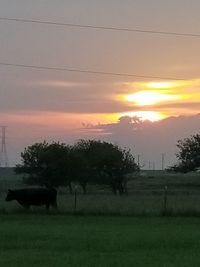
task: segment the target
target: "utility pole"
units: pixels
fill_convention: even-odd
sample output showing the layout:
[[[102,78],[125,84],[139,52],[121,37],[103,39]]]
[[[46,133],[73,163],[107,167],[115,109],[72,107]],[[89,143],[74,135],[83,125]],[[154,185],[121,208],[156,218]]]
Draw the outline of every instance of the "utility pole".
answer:
[[[155,171],[155,161],[153,161],[153,171]]]
[[[6,145],[6,130],[7,126],[0,126],[1,132],[1,140],[0,155],[0,167],[8,167],[8,159]]]
[[[138,154],[137,157],[137,164],[140,169],[140,154]]]
[[[151,162],[149,160],[149,170],[151,170]]]
[[[164,170],[164,167],[165,155],[166,154],[162,153],[162,159],[161,157],[162,166],[162,170]]]

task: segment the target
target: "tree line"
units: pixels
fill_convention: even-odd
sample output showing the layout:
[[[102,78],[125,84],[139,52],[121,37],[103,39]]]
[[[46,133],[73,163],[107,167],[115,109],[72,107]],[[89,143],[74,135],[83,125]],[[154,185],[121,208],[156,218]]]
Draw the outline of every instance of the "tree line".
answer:
[[[73,145],[69,145],[57,142],[49,143],[45,141],[41,143],[36,143],[26,148],[21,154],[22,163],[15,166],[15,172],[18,174],[23,174],[23,181],[25,184],[45,186],[48,187],[55,187],[64,186],[69,187],[71,193],[72,191],[72,183],[78,183],[82,188],[84,193],[86,193],[88,184],[108,185],[114,194],[122,194],[127,193],[127,183],[131,174],[140,171],[130,150],[126,148],[120,148],[118,145],[98,140],[81,140]],[[178,151],[176,155],[177,163],[167,168],[167,171],[174,172],[183,172],[183,173],[200,170],[200,134],[196,134],[178,141],[177,146]]]
[[[68,186],[72,193],[72,183],[78,183],[82,188],[84,193],[86,193],[88,184],[100,184],[109,186],[114,194],[123,194],[127,192],[128,175],[135,172],[138,172],[139,170],[134,158],[129,149],[121,148],[117,145],[103,141],[95,140],[81,140],[73,145],[69,145],[57,142],[49,143],[48,142],[36,143],[26,148],[21,154],[22,163],[15,166],[15,172],[18,174],[24,174],[23,181],[25,184],[36,185],[51,187]]]

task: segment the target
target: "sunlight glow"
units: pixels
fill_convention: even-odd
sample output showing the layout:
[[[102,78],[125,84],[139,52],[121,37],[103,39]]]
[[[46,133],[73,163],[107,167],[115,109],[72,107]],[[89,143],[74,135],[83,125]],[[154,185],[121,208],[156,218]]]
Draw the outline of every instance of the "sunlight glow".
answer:
[[[152,89],[168,89],[177,87],[183,84],[183,82],[171,82],[167,81],[169,82],[148,82],[144,84],[145,86],[146,87]]]
[[[126,101],[132,102],[136,104],[137,105],[142,106],[149,105],[153,105],[160,102],[165,101],[175,100],[179,97],[176,95],[165,94],[155,91],[141,91],[133,94],[128,95],[125,97]]]
[[[152,122],[158,121],[163,119],[167,117],[167,115],[161,112],[149,111],[138,111],[134,112],[130,112],[121,114],[121,116],[125,116],[136,117],[140,118],[143,121],[148,120]]]
[[[193,79],[189,80],[182,80],[160,81],[152,80],[148,81],[132,82],[122,83],[122,89],[124,90],[124,94],[119,94],[116,100],[124,104],[123,105],[128,107],[130,111],[124,112],[123,115],[132,116],[137,116],[144,120],[156,121],[161,120],[170,116],[175,116],[183,114],[193,114],[199,112],[200,86],[200,79]]]

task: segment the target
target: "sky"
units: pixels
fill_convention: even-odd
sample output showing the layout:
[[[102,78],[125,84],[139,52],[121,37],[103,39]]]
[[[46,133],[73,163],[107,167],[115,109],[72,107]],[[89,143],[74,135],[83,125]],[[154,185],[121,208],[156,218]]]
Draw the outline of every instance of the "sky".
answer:
[[[96,138],[118,143],[131,148],[136,157],[140,153],[142,162],[155,162],[156,168],[160,168],[160,155],[165,152],[166,158],[166,165],[175,162],[175,141],[200,131],[196,124],[200,120],[197,115],[200,111],[200,56],[199,49],[200,37],[169,35],[73,27],[2,20],[1,18],[11,18],[97,26],[134,29],[153,31],[200,34],[200,23],[199,19],[200,1],[173,0],[110,0],[106,1],[78,0],[39,0],[35,1],[25,0],[0,0],[0,63],[41,66],[53,68],[62,68],[88,70],[95,72],[133,74],[141,77],[94,74],[53,70],[25,68],[13,66],[0,65],[0,125],[8,126],[6,134],[8,155],[11,166],[20,161],[20,154],[27,145],[45,140],[72,143],[81,138]],[[134,118],[137,115],[142,121],[139,128]],[[146,141],[151,140],[152,146]],[[160,79],[147,77],[162,77]],[[156,146],[158,139],[160,145]],[[173,132],[168,131],[172,128]]]

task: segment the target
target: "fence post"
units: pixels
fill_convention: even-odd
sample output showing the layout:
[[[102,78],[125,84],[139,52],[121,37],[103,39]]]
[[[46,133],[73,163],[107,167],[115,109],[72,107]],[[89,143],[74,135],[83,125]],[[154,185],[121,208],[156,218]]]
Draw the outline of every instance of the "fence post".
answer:
[[[75,185],[74,192],[74,213],[76,213],[77,207],[77,185]]]
[[[164,217],[165,216],[167,212],[167,192],[168,188],[166,185],[164,188],[164,200],[163,213]]]

